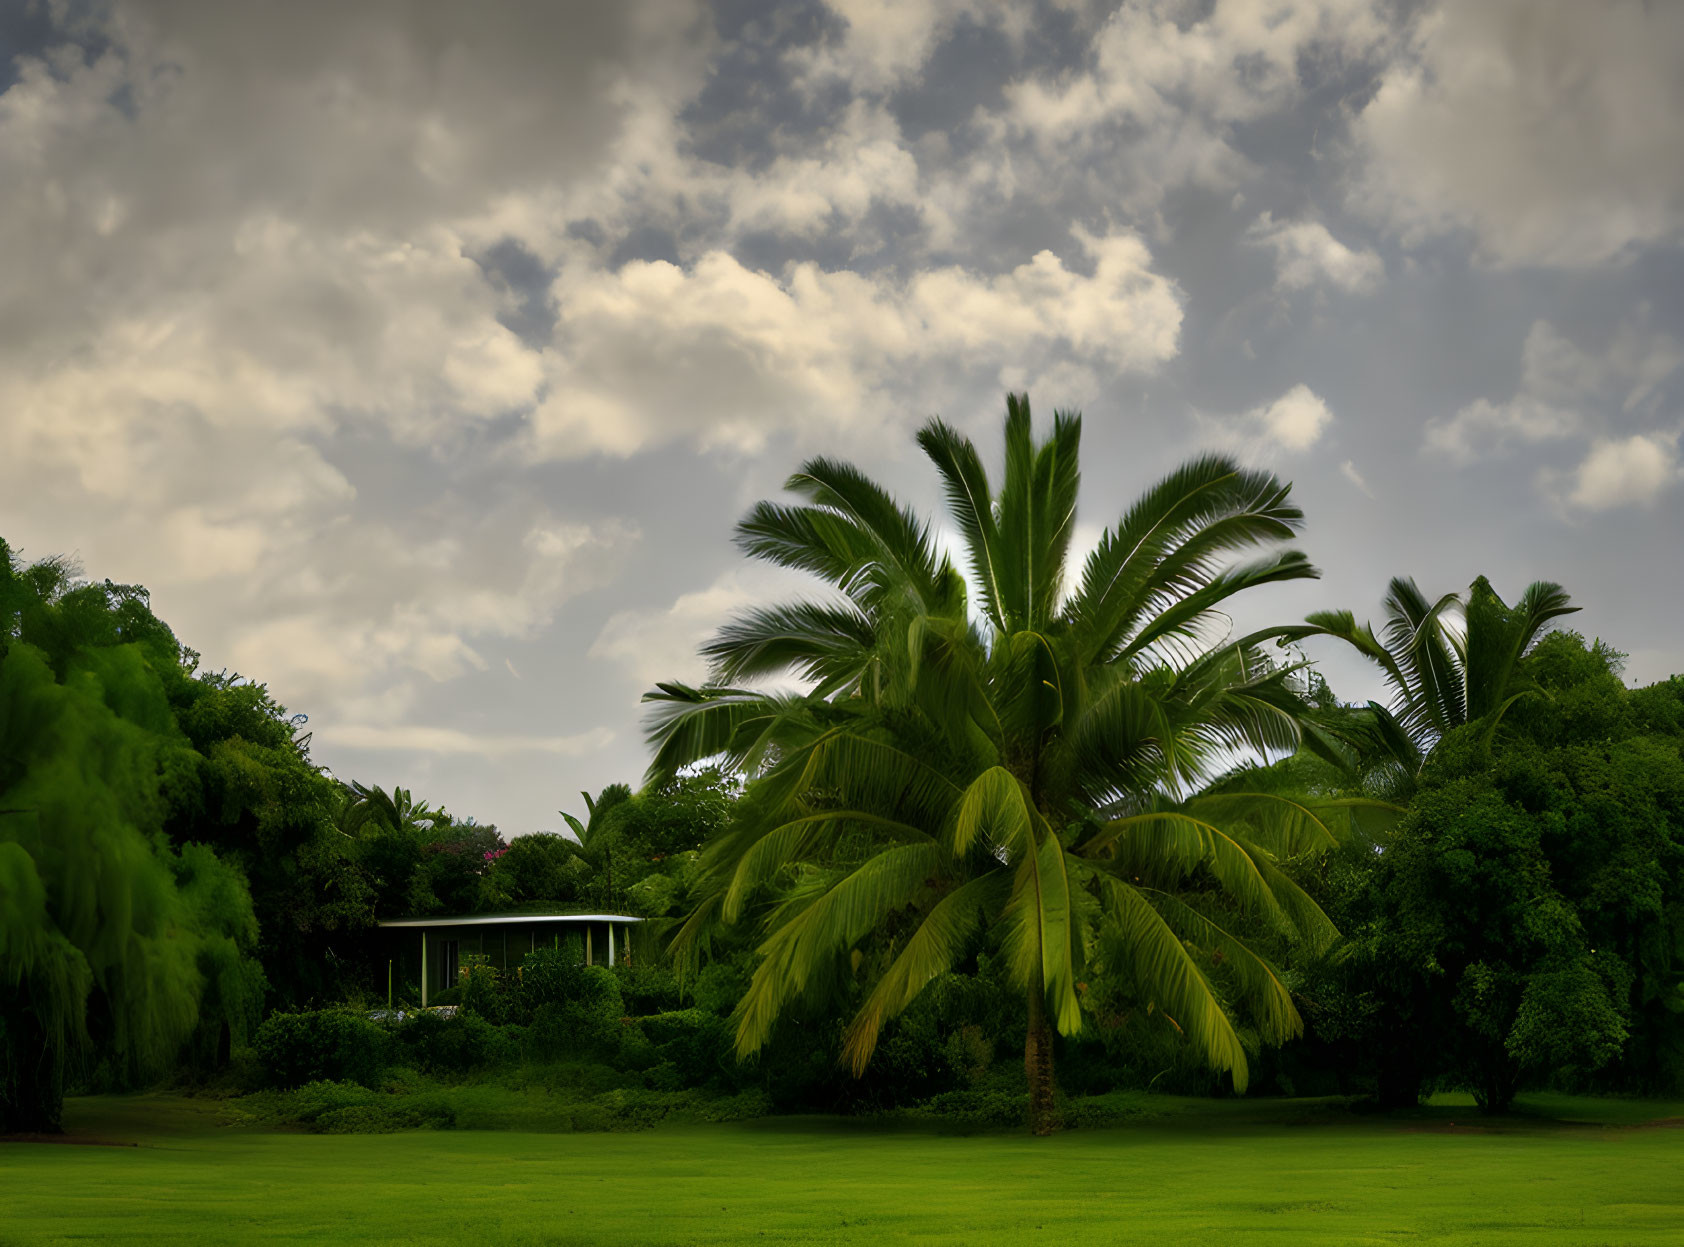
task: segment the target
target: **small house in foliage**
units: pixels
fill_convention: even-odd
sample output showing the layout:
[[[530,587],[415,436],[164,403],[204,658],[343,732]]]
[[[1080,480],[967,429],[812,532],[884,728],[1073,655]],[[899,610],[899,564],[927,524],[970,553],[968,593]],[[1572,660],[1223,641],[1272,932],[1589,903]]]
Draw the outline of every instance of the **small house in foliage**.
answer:
[[[426,1007],[429,997],[457,985],[466,956],[479,956],[499,972],[517,969],[525,955],[540,948],[559,948],[570,940],[579,942],[586,964],[613,966],[629,954],[632,926],[642,919],[621,914],[524,912],[394,920],[380,923],[381,928],[394,933],[401,941],[394,951],[404,966],[404,977],[412,982],[411,971],[419,971],[421,1004]]]

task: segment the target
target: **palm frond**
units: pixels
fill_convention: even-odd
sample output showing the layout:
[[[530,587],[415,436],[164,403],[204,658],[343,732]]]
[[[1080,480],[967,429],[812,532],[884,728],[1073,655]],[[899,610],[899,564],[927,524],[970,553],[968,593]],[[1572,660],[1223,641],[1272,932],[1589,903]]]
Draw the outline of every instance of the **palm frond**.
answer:
[[[1212,1067],[1230,1072],[1235,1090],[1243,1093],[1249,1083],[1249,1066],[1242,1042],[1219,995],[1178,934],[1138,889],[1111,876],[1095,875],[1104,918],[1097,943],[1097,955],[1103,965],[1133,976],[1150,1001],[1167,1014]]]
[[[1000,552],[1001,617],[1006,632],[1045,630],[1055,615],[1063,587],[1064,564],[1075,522],[1079,480],[1080,418],[1068,413],[1055,413],[1054,428],[1045,442],[1036,446],[1027,395],[1008,395],[1005,428],[1005,471],[996,509]]]
[[[1075,1034],[1081,1027],[1081,1014],[1075,984],[1082,952],[1080,907],[1087,894],[1072,886],[1071,868],[1061,843],[1042,823],[1038,841],[1018,858],[1011,894],[1004,915],[1004,948],[1014,983],[1026,989],[1043,991],[1048,1012],[1061,1034]]]
[[[1270,557],[1217,573],[1203,586],[1183,596],[1160,612],[1116,650],[1115,658],[1125,661],[1171,637],[1197,638],[1201,625],[1229,599],[1239,593],[1268,584],[1294,580],[1319,578],[1320,573],[1301,551],[1287,550]]]
[[[737,1010],[736,1046],[740,1057],[754,1053],[764,1044],[783,1006],[803,992],[825,962],[843,955],[890,913],[913,904],[918,894],[940,872],[944,855],[937,845],[928,842],[888,848],[853,870],[798,913],[779,924],[760,946],[762,959]]]
[[[1459,596],[1448,593],[1430,604],[1411,578],[1393,578],[1383,604],[1387,616],[1383,631],[1385,642],[1405,680],[1406,695],[1393,711],[1415,739],[1434,738],[1467,721],[1460,638],[1446,628],[1446,616],[1461,605]]]
[[[1467,692],[1466,713],[1468,722],[1492,716],[1493,728],[1502,708],[1521,690],[1517,682],[1521,662],[1551,620],[1576,611],[1562,587],[1549,581],[1530,584],[1512,609],[1506,606],[1485,577],[1478,577],[1470,587],[1465,611]]]
[[[951,587],[951,581],[942,574],[946,560],[937,560],[927,524],[897,502],[883,489],[851,464],[827,458],[814,458],[786,481],[786,489],[804,496],[819,507],[828,508],[852,519],[874,542],[877,562],[892,568],[915,595],[922,609],[937,614],[952,604],[942,601],[943,593]]]
[[[973,442],[938,418],[927,423],[918,433],[919,444],[942,477],[947,499],[948,511],[963,540],[969,556],[970,569],[980,591],[982,611],[996,632],[1006,632],[1002,610],[1002,576],[1000,539],[994,516],[992,487]]]
[[[1168,891],[1201,867],[1243,908],[1281,933],[1294,937],[1300,934],[1292,914],[1275,891],[1277,883],[1284,880],[1265,852],[1212,823],[1177,810],[1155,810],[1111,820],[1078,849],[1084,858],[1100,860],[1116,875]]]
[[[732,847],[732,859],[721,914],[725,921],[735,923],[752,893],[771,882],[781,869],[805,856],[824,853],[843,838],[864,828],[893,840],[911,843],[927,843],[932,839],[929,834],[910,824],[855,810],[824,810],[779,823],[765,830],[752,831]]]
[[[956,807],[949,834],[951,851],[956,858],[964,857],[980,845],[992,853],[1002,853],[1014,860],[1034,851],[1034,815],[1021,781],[1004,767],[994,766],[983,772],[965,789]]]
[[[808,710],[808,699],[801,696],[773,694],[751,689],[711,686],[700,689],[670,681],[645,694],[643,700],[655,708],[646,716],[646,738],[653,752],[646,778],[651,782],[669,779],[682,768],[713,757],[723,758],[732,769],[751,771],[758,767],[776,741],[779,731]]]
[[[792,674],[816,685],[818,697],[856,686],[877,639],[872,620],[855,606],[801,601],[749,610],[727,623],[701,648],[715,682],[725,685]]]
[[[1290,488],[1268,473],[1248,471],[1224,456],[1211,455],[1188,461],[1156,484],[1104,536],[1088,560],[1080,587],[1065,611],[1082,636],[1084,653],[1096,660],[1120,650],[1140,625],[1179,599],[1206,586],[1225,555],[1262,543],[1290,539],[1302,520],[1302,512],[1289,501]]]
[[[815,791],[828,794],[842,806],[877,811],[883,815],[930,827],[941,827],[962,790],[945,773],[883,734],[845,724],[826,729],[803,742],[786,748],[781,758],[760,778],[759,797],[769,811],[795,810],[797,803]]]
[[[906,1009],[931,980],[952,968],[984,919],[1000,911],[1010,890],[1010,874],[1004,867],[984,872],[947,894],[928,913],[879,980],[844,1035],[843,1059],[857,1077],[863,1073],[871,1058],[884,1023]]]
[[[1174,895],[1165,892],[1140,889],[1167,924],[1182,939],[1219,957],[1238,990],[1249,1014],[1268,1043],[1280,1044],[1301,1035],[1304,1024],[1279,970],[1246,943]]]

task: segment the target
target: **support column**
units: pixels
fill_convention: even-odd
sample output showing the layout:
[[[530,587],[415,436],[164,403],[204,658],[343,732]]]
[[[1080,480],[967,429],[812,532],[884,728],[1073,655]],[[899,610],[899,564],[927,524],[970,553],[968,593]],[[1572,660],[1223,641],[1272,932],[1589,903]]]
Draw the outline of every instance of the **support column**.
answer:
[[[428,973],[426,932],[424,927],[421,932],[421,1004],[423,1008],[427,1007],[428,995]]]
[[[585,955],[584,960],[586,965],[593,965],[593,949],[591,924],[587,922],[585,924]]]
[[[615,944],[613,926],[611,922],[607,924],[607,963],[609,967],[613,967],[615,963]]]

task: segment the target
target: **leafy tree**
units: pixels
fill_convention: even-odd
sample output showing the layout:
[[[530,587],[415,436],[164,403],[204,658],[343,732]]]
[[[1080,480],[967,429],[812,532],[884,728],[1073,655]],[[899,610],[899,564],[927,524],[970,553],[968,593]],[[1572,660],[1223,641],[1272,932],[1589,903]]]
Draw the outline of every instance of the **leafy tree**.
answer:
[[[864,974],[873,984],[846,1031],[845,1058],[857,1074],[869,1063],[884,1025],[971,950],[980,928],[997,938],[1028,1009],[1024,1051],[1033,1129],[1054,1125],[1053,1030],[1074,1035],[1084,1020],[1079,983],[1089,969],[1126,980],[1140,997],[1168,1014],[1206,1060],[1245,1087],[1249,1067],[1232,1007],[1248,1006],[1263,1037],[1279,1042],[1302,1025],[1282,977],[1224,917],[1217,898],[1269,931],[1324,944],[1333,934],[1324,914],[1282,873],[1275,856],[1315,841],[1304,821],[1259,819],[1242,834],[1176,804],[1231,750],[1293,748],[1302,706],[1286,670],[1266,662],[1258,647],[1272,632],[1214,644],[1228,601],[1253,587],[1315,575],[1302,553],[1277,549],[1235,566],[1234,553],[1291,539],[1302,517],[1282,482],[1215,456],[1189,462],[1148,491],[1103,537],[1070,594],[1064,584],[1079,483],[1080,417],[1059,413],[1046,440],[1034,439],[1027,400],[1011,397],[1005,425],[1005,475],[997,491],[970,441],[937,419],[918,438],[940,475],[979,598],[973,619],[964,579],[935,548],[928,525],[848,464],[812,459],[786,483],[802,504],[759,503],[737,528],[744,552],[821,578],[827,597],[755,609],[725,627],[706,648],[713,681],[701,690],[668,683],[652,693],[656,778],[712,756],[753,775],[735,825],[709,845],[707,896],[676,936],[675,951],[693,957],[717,922],[758,921],[763,958],[737,1011],[738,1052],[756,1052],[791,1001]],[[792,674],[811,683],[806,695],[763,693],[745,683]],[[1202,891],[1196,904],[1177,893],[1191,881]]]
[[[1386,618],[1378,637],[1371,625],[1357,625],[1350,611],[1329,611],[1310,616],[1304,626],[1286,633],[1294,639],[1324,634],[1344,641],[1380,668],[1393,694],[1388,707],[1372,701],[1363,711],[1341,708],[1323,713],[1311,724],[1307,742],[1324,757],[1346,768],[1354,780],[1383,795],[1405,800],[1415,789],[1422,769],[1438,741],[1449,731],[1474,722],[1481,725],[1480,739],[1488,744],[1512,706],[1538,689],[1523,661],[1552,620],[1576,611],[1559,585],[1540,581],[1528,586],[1514,607],[1506,606],[1483,576],[1472,583],[1465,599],[1451,593],[1429,602],[1412,579],[1394,578],[1384,601]]]
[[[198,756],[191,781],[173,787],[166,826],[174,843],[202,842],[212,845],[222,859],[238,866],[248,881],[260,933],[258,951],[274,1000],[289,1007],[336,997],[344,990],[343,975],[358,953],[356,936],[373,922],[371,889],[351,853],[352,843],[334,824],[342,789],[309,760],[308,738],[297,735],[298,722],[270,696],[265,687],[221,672],[205,672],[189,679],[190,665],[186,664],[168,692],[177,721]]]
[[[495,861],[489,883],[490,903],[496,908],[517,907],[538,902],[572,902],[578,898],[578,880],[576,846],[565,837],[553,834],[537,833],[513,837],[503,854]]]
[[[429,907],[443,913],[466,913],[489,907],[488,875],[507,847],[495,825],[479,825],[471,818],[465,821],[448,820],[435,824],[423,840],[421,865],[425,888],[433,899]]]
[[[77,583],[63,563],[24,565],[0,542],[0,1026],[0,1130],[57,1130],[66,1078],[98,1066],[109,1080],[129,1084],[162,1071],[192,1039],[227,1028],[242,1036],[261,1000],[261,975],[247,956],[257,936],[244,881],[203,844],[170,845],[163,828],[173,791],[191,781],[197,756],[176,725],[165,690],[182,669],[174,636],[151,613],[143,590],[127,586]]]
[[[1619,654],[1567,631],[1541,637],[1521,664],[1515,684],[1534,693],[1514,702],[1495,736],[1481,720],[1453,729],[1435,744],[1410,811],[1382,852],[1342,855],[1321,894],[1352,944],[1308,985],[1317,1034],[1346,1042],[1373,1063],[1383,1104],[1411,1105],[1431,1081],[1468,1087],[1495,1112],[1506,1106],[1518,1088],[1547,1081],[1570,1088],[1667,1093],[1684,1081],[1684,760],[1671,683],[1630,693],[1618,678]]]
[[[1416,1039],[1433,1043],[1430,1067],[1471,1090],[1484,1111],[1505,1112],[1523,1083],[1551,1070],[1566,1076],[1600,1067],[1619,1051],[1627,1035],[1611,960],[1598,959],[1574,907],[1555,885],[1546,843],[1560,812],[1526,808],[1532,758],[1493,769],[1482,764],[1476,725],[1453,732],[1454,756],[1436,760],[1410,813],[1388,847],[1381,875],[1381,928],[1386,952],[1414,971],[1423,1001],[1413,1020]]]
[[[458,842],[451,832],[452,820],[446,811],[415,800],[409,790],[395,786],[390,793],[383,788],[354,782],[348,785],[350,796],[341,795],[333,812],[339,825],[354,838],[353,855],[366,876],[373,895],[373,907],[380,917],[409,916],[437,912],[448,907],[434,889],[434,845]],[[435,872],[445,881],[446,890],[455,900],[462,881],[452,877],[451,863],[446,861]]]

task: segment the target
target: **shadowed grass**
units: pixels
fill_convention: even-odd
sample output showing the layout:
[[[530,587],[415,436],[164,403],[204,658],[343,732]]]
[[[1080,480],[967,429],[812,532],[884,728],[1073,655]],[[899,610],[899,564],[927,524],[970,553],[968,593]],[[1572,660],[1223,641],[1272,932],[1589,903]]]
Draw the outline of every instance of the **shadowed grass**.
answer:
[[[1151,1115],[1135,1126],[1070,1132],[1044,1141],[1009,1135],[954,1136],[914,1126],[886,1130],[809,1118],[667,1128],[634,1134],[427,1131],[371,1136],[318,1136],[222,1125],[219,1104],[158,1095],[74,1100],[67,1120],[73,1137],[139,1143],[136,1147],[0,1145],[0,1244],[127,1242],[630,1244],[775,1242],[943,1244],[1177,1242],[1332,1244],[1383,1243],[1677,1243],[1684,1232],[1684,1132],[1652,1122],[1684,1116],[1684,1104],[1536,1097],[1517,1116],[1490,1122],[1451,1100],[1403,1117],[1357,1116],[1335,1101],[1153,1101]]]

